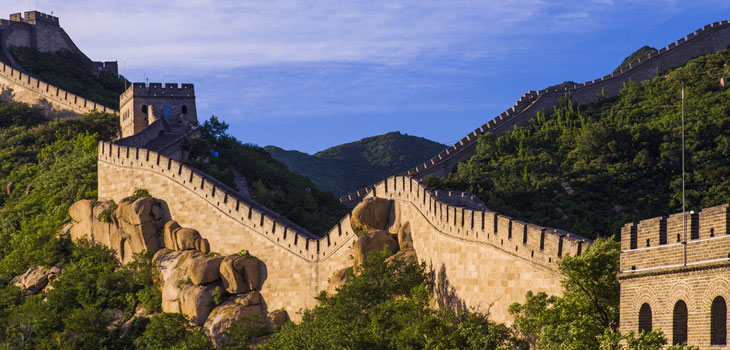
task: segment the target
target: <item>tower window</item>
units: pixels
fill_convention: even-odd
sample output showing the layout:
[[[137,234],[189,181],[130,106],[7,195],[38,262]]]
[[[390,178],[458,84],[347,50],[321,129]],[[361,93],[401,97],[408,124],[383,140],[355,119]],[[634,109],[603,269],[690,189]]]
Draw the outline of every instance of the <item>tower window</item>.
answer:
[[[673,345],[686,344],[687,340],[688,330],[687,321],[688,323],[688,314],[687,307],[685,302],[681,300],[678,300],[674,307],[673,316]]]
[[[142,105],[141,109],[143,114],[144,112],[145,114],[148,113],[148,106],[146,105]]]
[[[188,112],[188,107],[186,105],[182,105],[181,111],[182,109],[182,114],[187,114]]]
[[[639,316],[638,329],[639,333],[644,332],[648,332],[652,330],[652,311],[650,306],[648,303],[644,303],[641,307],[639,312]]]
[[[711,345],[727,345],[727,308],[726,303],[723,297],[717,296],[713,301],[711,307]]]

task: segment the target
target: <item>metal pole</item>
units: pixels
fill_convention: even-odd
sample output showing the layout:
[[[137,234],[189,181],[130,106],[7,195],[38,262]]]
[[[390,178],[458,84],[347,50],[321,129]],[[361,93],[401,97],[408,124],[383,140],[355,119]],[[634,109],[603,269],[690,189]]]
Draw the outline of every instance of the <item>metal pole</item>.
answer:
[[[684,104],[685,98],[684,85],[681,92],[681,107],[682,111],[681,122],[681,137],[682,159],[682,205],[683,231],[684,239],[683,237],[684,255],[684,264],[686,267],[687,261],[687,237],[686,226],[685,187],[685,132],[684,109]]]

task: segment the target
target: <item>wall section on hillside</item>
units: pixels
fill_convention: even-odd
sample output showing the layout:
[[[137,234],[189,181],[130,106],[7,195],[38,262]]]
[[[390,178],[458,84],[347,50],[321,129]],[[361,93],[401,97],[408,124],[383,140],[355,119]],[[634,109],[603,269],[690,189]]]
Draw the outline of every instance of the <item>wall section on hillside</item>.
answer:
[[[96,110],[97,111],[117,114],[117,111],[73,94],[23,73],[5,64],[0,62],[0,99],[12,102],[19,102],[42,108],[48,117],[73,117],[83,115]]]
[[[98,170],[99,198],[120,201],[131,194],[135,188],[145,188],[155,197],[165,202],[172,217],[183,226],[196,229],[209,241],[211,250],[223,254],[232,254],[245,249],[260,259],[266,267],[261,292],[269,310],[284,308],[297,320],[296,310],[315,306],[314,296],[327,287],[329,278],[337,271],[352,265],[352,249],[356,236],[350,225],[350,215],[344,217],[324,238],[312,239],[309,233],[298,232],[279,218],[256,209],[255,205],[208,180],[207,175],[150,150],[101,142],[99,146]],[[392,177],[379,183],[369,195],[389,199],[395,202],[391,230],[396,230],[407,221],[412,227],[414,245],[419,258],[430,267],[437,281],[436,300],[441,307],[467,306],[489,311],[496,322],[511,322],[507,309],[511,303],[523,301],[525,293],[530,290],[558,295],[561,291],[557,262],[566,255],[580,255],[590,242],[567,232],[532,225],[482,209],[472,209],[463,205],[450,205],[438,199],[444,195],[427,190],[419,181],[406,177]]]
[[[481,135],[487,133],[498,135],[518,127],[525,126],[541,111],[551,111],[556,102],[568,94],[581,106],[599,101],[603,96],[610,97],[618,95],[622,87],[630,81],[640,82],[654,77],[669,69],[678,67],[699,56],[728,48],[730,44],[730,21],[722,21],[705,26],[666,47],[639,59],[628,66],[601,78],[569,87],[526,92],[510,109],[473,131],[456,143],[422,164],[408,170],[406,174],[419,178],[429,175],[440,177],[449,173],[456,164],[468,160],[476,153],[477,138]],[[353,207],[373,187],[370,186],[341,197],[342,202]]]

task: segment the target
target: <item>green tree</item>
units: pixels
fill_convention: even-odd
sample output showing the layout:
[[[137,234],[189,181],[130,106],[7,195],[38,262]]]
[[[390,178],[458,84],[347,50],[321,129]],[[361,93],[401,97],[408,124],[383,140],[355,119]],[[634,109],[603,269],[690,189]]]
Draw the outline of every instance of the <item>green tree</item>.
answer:
[[[565,278],[562,282],[563,292],[562,297],[548,296],[542,292],[535,294],[527,292],[525,304],[514,303],[509,310],[515,320],[515,327],[524,338],[535,347],[547,349],[598,349],[600,344],[599,338],[608,330],[614,330],[618,327],[619,291],[617,276],[619,265],[619,244],[611,239],[598,239],[579,257],[567,256],[559,262],[560,271]]]

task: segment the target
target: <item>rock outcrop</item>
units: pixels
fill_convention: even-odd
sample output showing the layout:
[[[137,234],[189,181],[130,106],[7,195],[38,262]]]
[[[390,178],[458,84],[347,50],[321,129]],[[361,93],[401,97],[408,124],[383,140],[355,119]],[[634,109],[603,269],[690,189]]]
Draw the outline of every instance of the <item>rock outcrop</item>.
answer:
[[[397,235],[399,248],[403,250],[404,249],[413,249],[413,244],[412,235],[409,222],[405,222],[400,228]]]
[[[352,270],[351,266],[343,269],[336,271],[333,275],[329,280],[328,286],[326,290],[327,294],[332,295],[336,293],[338,288],[342,286],[349,281],[349,276],[347,272]]]
[[[256,291],[252,291],[245,294],[239,295],[229,299],[214,308],[205,322],[204,327],[206,332],[216,346],[219,346],[224,340],[224,333],[234,322],[248,317],[253,322],[263,322],[261,299],[260,293]]]
[[[244,293],[258,288],[260,280],[259,273],[258,259],[251,257],[246,257],[238,254],[234,254],[223,259],[220,265],[220,274],[223,281],[223,285],[228,293],[235,294]]]
[[[82,200],[75,203],[70,207],[69,212],[72,219],[72,225],[69,231],[73,240],[85,238],[95,243],[101,243],[113,249],[121,262],[126,263],[132,260],[135,253],[147,251],[155,252],[163,247],[173,250],[196,250],[205,253],[210,253],[210,244],[195,229],[181,227],[177,222],[171,220],[161,202],[151,197],[144,197],[133,201],[124,201],[117,206],[113,201],[95,202],[91,200]]]
[[[14,277],[11,281],[12,284],[20,288],[25,295],[35,295],[45,290],[49,286],[49,282],[60,276],[61,270],[59,267],[55,267],[48,268],[41,266],[33,266],[24,273]]]
[[[366,198],[353,209],[351,217],[351,227],[358,233],[363,233],[378,230],[384,230],[388,224],[391,210],[391,203],[389,200],[381,198],[374,198]]]
[[[357,271],[357,269],[367,257],[367,256],[373,252],[378,252],[386,249],[391,252],[394,253],[398,251],[398,244],[391,234],[383,230],[377,230],[360,236],[353,247],[353,265]]]
[[[214,292],[217,288],[221,288],[220,283],[215,283],[211,284],[198,286],[190,284],[184,286],[180,294],[180,299],[181,311],[190,321],[193,325],[201,325],[205,323],[208,317],[215,307],[214,298]]]
[[[194,260],[189,268],[189,277],[194,285],[200,285],[214,282],[220,279],[220,275],[219,270],[221,263],[224,258],[220,256],[216,256],[214,257],[203,257],[195,259]]]

